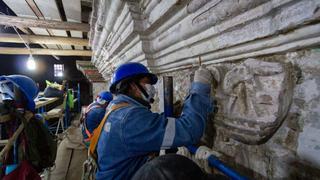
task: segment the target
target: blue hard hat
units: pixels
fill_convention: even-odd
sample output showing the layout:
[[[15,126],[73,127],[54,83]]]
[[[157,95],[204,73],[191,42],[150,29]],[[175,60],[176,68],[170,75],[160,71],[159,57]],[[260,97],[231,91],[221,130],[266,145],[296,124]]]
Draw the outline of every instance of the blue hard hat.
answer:
[[[8,81],[5,83],[11,83],[15,86],[22,92],[25,97],[27,101],[27,106],[26,108],[32,111],[36,110],[35,109],[35,104],[34,100],[37,96],[39,91],[39,89],[35,82],[30,78],[26,76],[22,75],[11,75],[7,76],[0,76],[0,81]],[[12,91],[13,93],[13,89],[11,89]]]
[[[110,92],[106,91],[103,91],[99,93],[98,96],[99,97],[104,100],[108,102],[112,101],[113,97],[113,96]]]
[[[158,79],[156,75],[149,72],[149,71],[145,66],[140,63],[132,62],[128,63],[123,64],[116,69],[111,80],[110,90],[113,94],[114,93],[116,89],[116,85],[123,80],[137,76],[143,76],[150,77],[151,83],[152,84],[153,84],[157,83]]]

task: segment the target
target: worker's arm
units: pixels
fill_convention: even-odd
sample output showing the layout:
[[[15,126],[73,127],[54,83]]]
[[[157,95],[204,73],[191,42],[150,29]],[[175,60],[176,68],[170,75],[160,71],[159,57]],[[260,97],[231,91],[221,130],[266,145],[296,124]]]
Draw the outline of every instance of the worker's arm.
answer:
[[[123,140],[130,152],[138,153],[142,153],[186,145],[189,145],[198,142],[204,131],[206,123],[209,113],[213,111],[213,102],[210,96],[210,85],[198,82],[192,83],[189,96],[185,100],[181,116],[178,118],[168,118],[163,114],[153,113],[149,110],[143,107],[134,107],[129,112],[122,123],[122,130]]]

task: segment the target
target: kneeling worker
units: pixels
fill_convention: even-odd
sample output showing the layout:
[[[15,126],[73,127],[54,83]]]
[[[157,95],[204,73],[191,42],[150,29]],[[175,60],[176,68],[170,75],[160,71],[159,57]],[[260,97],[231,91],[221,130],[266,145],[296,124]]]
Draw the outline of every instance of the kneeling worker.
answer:
[[[212,73],[207,69],[203,67],[199,68],[195,73],[194,79],[188,96],[185,101],[181,116],[177,118],[167,118],[163,113],[154,113],[150,111],[150,103],[152,103],[155,93],[155,89],[153,85],[157,83],[158,79],[155,74],[150,73],[146,67],[139,63],[127,63],[118,67],[115,72],[111,81],[110,91],[118,96],[111,102],[113,106],[109,106],[103,128],[97,128],[102,130],[99,138],[93,137],[98,140],[97,151],[98,169],[96,175],[96,180],[105,179],[130,179],[140,167],[148,161],[149,155],[162,149],[166,149],[195,144],[199,141],[204,131],[208,115],[213,111],[213,101],[210,96],[211,83],[214,79]],[[93,153],[95,149],[90,147],[89,151]]]
[[[88,147],[90,143],[90,139],[95,128],[97,128],[104,116],[106,111],[106,108],[111,100],[113,99],[113,97],[111,93],[107,91],[101,91],[95,100],[95,101],[90,104],[86,109],[83,117],[82,124],[82,133],[84,138],[84,142],[87,147]]]

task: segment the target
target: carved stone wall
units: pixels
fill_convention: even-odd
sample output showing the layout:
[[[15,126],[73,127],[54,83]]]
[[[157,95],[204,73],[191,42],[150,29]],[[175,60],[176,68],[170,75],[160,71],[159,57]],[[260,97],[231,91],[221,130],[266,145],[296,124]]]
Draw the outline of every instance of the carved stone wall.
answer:
[[[218,103],[219,113],[215,116],[216,120],[216,125],[224,128],[230,132],[230,137],[246,144],[260,144],[266,142],[274,133],[282,122],[288,111],[289,107],[291,104],[293,88],[292,65],[289,63],[260,61],[256,59],[246,59],[243,63],[230,65],[229,68],[227,64],[221,65],[222,70],[219,72],[223,77],[218,87],[217,93],[215,97]],[[226,73],[221,72],[226,70]]]
[[[320,0],[178,0],[94,0],[91,22],[90,42],[94,51],[92,62],[108,82],[114,70],[120,64],[131,61],[143,63],[153,72],[160,76],[172,75],[174,79],[175,100],[183,100],[187,94],[192,80],[194,71],[199,65],[199,56],[204,64],[217,67],[220,75],[220,81],[214,93],[217,101],[217,112],[209,124],[206,139],[209,146],[223,154],[223,160],[249,177],[258,179],[297,178],[317,179],[320,175],[320,142],[317,137],[320,133],[320,53],[318,48],[320,44]],[[162,100],[161,93],[162,89],[161,81],[157,84],[159,95],[152,110],[161,110]]]
[[[98,95],[101,91],[105,91],[107,88],[108,87],[105,82],[93,82],[92,85],[92,93],[93,97],[92,101],[95,100]]]
[[[320,49],[310,49],[309,50],[299,51],[251,59],[244,59],[235,63],[219,63],[211,66],[218,67],[221,73],[221,80],[215,93],[216,105],[218,109],[215,115],[208,124],[210,131],[205,134],[208,146],[224,155],[221,159],[231,166],[249,177],[256,179],[272,179],[283,178],[300,179],[304,178],[311,179],[318,179],[320,171],[320,152],[318,136],[320,130]],[[194,69],[186,70],[160,74],[160,76],[173,76],[175,101],[183,100],[189,89]]]

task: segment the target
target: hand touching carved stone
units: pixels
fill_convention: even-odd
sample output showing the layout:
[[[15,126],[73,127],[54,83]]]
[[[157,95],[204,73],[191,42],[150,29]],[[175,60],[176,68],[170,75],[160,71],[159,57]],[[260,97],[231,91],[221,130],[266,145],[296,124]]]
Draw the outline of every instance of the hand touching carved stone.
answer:
[[[206,84],[211,84],[212,80],[213,80],[213,76],[209,70],[204,66],[200,66],[198,70],[195,71],[194,82],[198,82]]]
[[[220,82],[220,75],[219,70],[215,67],[208,67],[208,68],[204,66],[199,66],[201,67],[197,70],[196,70],[194,78],[194,82],[200,82],[206,84],[211,84],[213,83],[218,84],[216,83]]]

